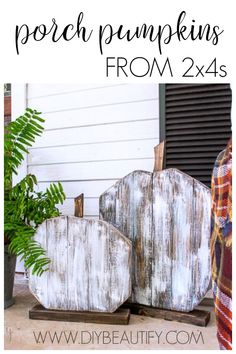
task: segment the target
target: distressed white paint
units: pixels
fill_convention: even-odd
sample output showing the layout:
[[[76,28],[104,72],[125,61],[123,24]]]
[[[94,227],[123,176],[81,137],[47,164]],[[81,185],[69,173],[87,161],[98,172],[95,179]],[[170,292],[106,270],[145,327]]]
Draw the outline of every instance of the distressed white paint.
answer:
[[[56,308],[55,305],[56,303],[57,308],[63,308],[65,303],[67,302],[68,277],[67,276],[67,265],[69,260],[68,253],[68,245],[67,241],[68,227],[67,217],[63,216],[59,218],[53,218],[46,222],[47,226],[47,232],[44,236],[47,240],[47,246],[46,250],[48,258],[52,259],[52,263],[50,266],[50,270],[47,274],[47,296],[46,303],[48,303],[48,308]]]
[[[142,171],[135,171],[119,181],[100,197],[100,218],[113,224],[133,241],[133,268],[132,301],[157,307],[182,311],[191,311],[203,298],[207,291],[210,279],[210,253],[209,249],[210,229],[210,190],[199,182],[187,175],[175,169],[169,169],[152,174]],[[142,274],[145,274],[145,287],[142,281]]]
[[[191,241],[193,238],[192,234],[195,222],[193,212],[193,178],[176,170],[171,172],[172,184],[169,186],[172,187],[171,204],[171,210],[172,220],[170,226],[172,233],[172,250],[171,257],[172,261],[171,268],[171,282],[172,292],[171,297],[172,307],[181,310],[191,309],[194,307],[196,300],[199,301],[199,292],[201,289],[197,287],[197,283],[192,283],[192,273],[195,270],[191,268],[191,262],[192,252]],[[206,272],[205,274],[199,274],[198,278],[209,276]],[[200,234],[200,239],[208,236],[204,234]],[[196,216],[200,211],[196,209]],[[208,249],[206,249],[206,256],[208,256]],[[201,197],[197,195],[196,198]]]
[[[211,203],[209,203],[209,194],[205,187],[201,184],[194,181],[194,191],[195,195],[194,200],[194,209],[201,211],[197,214],[195,214],[197,218],[195,221],[194,236],[195,241],[200,239],[199,234],[210,234],[210,229],[211,207]],[[201,240],[195,248],[197,251],[196,256],[194,260],[196,262],[195,266],[198,272],[205,274],[209,270],[211,265],[210,263],[211,259],[210,256],[206,257],[205,252],[206,248],[210,247],[210,238],[201,238]],[[199,280],[200,284],[199,285],[202,290],[209,286],[208,279],[200,278]],[[196,194],[200,196],[200,198],[196,198]]]
[[[111,225],[103,221],[91,220],[67,216],[63,216],[47,220],[38,228],[35,238],[46,250],[51,260],[49,267],[49,271],[45,272],[41,277],[34,276],[30,274],[29,286],[31,291],[43,306],[50,309],[56,309],[86,311],[96,311],[113,312],[131,295],[131,242],[116,229]]]
[[[158,304],[162,304],[162,308],[168,308],[172,291],[171,282],[171,246],[172,232],[170,225],[172,219],[171,204],[173,202],[170,187],[172,183],[170,170],[166,170],[165,174],[161,173],[155,173],[153,179],[153,213],[152,217],[153,223],[153,244],[152,277],[152,301]]]

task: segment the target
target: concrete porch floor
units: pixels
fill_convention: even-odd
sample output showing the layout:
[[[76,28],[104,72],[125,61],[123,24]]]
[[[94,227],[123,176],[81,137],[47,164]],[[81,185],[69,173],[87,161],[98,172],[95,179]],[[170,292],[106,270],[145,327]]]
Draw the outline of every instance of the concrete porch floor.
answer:
[[[216,337],[216,332],[214,311],[212,307],[199,307],[199,308],[211,311],[211,319],[207,327],[200,327],[187,324],[156,319],[141,316],[131,315],[129,326],[65,322],[30,320],[28,316],[28,311],[37,301],[29,291],[27,283],[22,276],[17,275],[15,281],[14,293],[15,301],[15,305],[5,310],[5,349],[31,349],[52,350],[65,349],[69,350],[80,349],[125,349],[145,349],[199,350],[213,350],[219,349]]]

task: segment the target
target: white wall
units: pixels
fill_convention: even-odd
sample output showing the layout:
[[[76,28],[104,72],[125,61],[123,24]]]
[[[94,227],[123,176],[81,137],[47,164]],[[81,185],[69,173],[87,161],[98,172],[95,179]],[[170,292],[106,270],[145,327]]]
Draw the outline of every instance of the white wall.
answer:
[[[44,84],[28,84],[26,88],[26,105],[31,108],[39,110],[45,120],[45,130],[42,136],[35,143],[27,159],[27,172],[36,174],[39,184],[39,189],[44,190],[51,181],[61,181],[68,199],[61,208],[62,214],[74,214],[74,203],[73,198],[81,193],[85,194],[85,217],[98,217],[98,196],[113,184],[118,179],[136,169],[152,170],[154,161],[153,147],[159,143],[159,116],[158,85],[136,85],[132,84],[112,85],[86,85]],[[19,96],[15,98],[13,86],[13,108],[15,103],[19,104]],[[15,92],[19,94],[22,89],[15,85]]]

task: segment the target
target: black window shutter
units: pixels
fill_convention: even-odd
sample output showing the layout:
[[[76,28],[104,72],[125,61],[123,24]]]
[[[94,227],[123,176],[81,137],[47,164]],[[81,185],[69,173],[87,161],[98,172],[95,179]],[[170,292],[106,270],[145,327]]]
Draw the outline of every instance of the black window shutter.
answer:
[[[160,135],[161,139],[166,141],[164,168],[174,167],[179,169],[206,184],[210,187],[211,176],[214,163],[218,153],[225,148],[231,135],[231,120],[230,116],[231,110],[231,92],[229,84],[166,84],[160,86]]]

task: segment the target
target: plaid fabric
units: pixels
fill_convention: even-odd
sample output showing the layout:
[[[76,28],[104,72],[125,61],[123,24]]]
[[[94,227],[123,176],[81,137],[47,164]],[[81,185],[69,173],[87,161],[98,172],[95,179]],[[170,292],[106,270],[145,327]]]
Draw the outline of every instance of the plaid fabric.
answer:
[[[232,350],[232,141],[230,140],[225,150],[221,152],[217,158],[213,171],[212,180],[212,207],[211,238],[212,276],[216,319],[217,327],[217,336],[219,343],[221,349]]]

